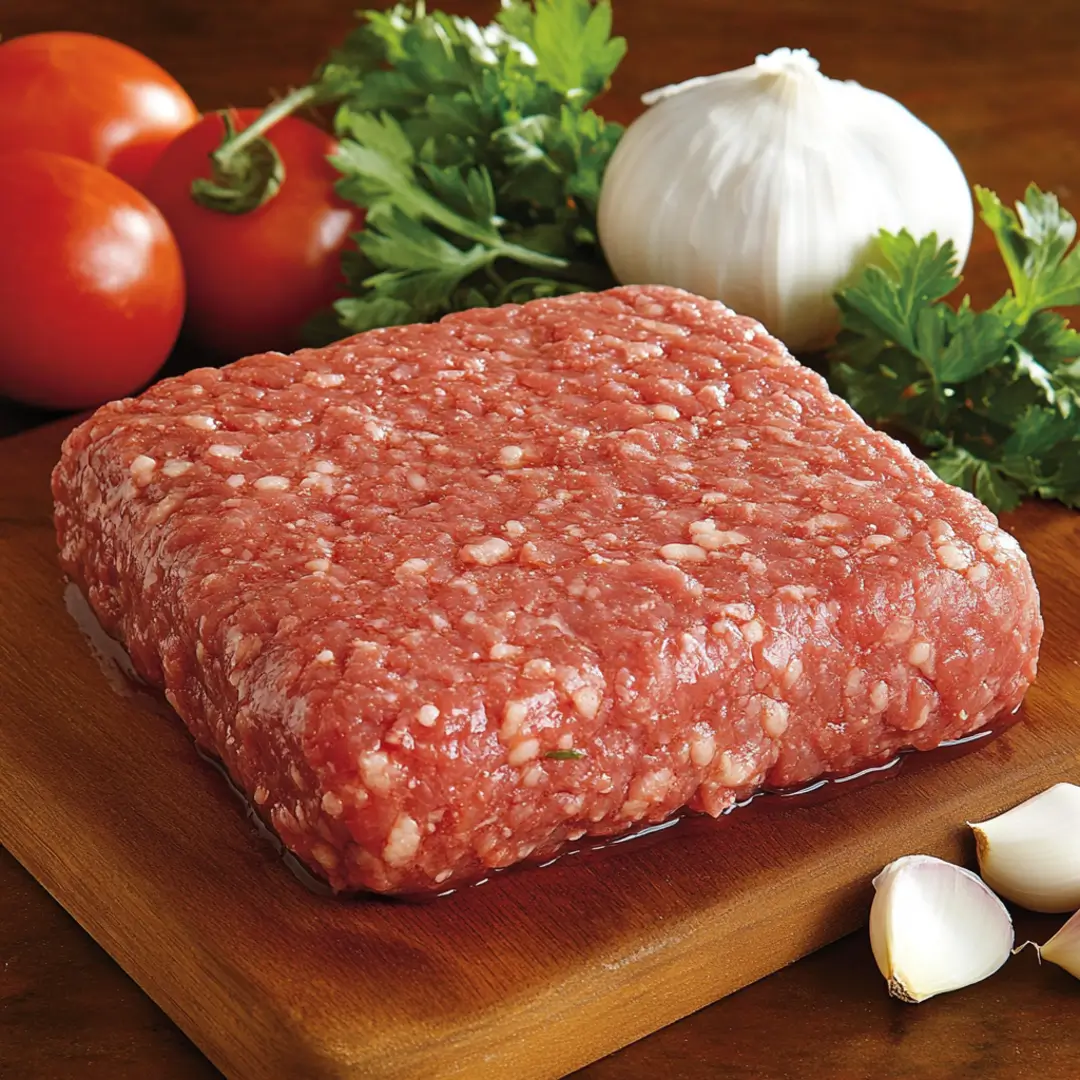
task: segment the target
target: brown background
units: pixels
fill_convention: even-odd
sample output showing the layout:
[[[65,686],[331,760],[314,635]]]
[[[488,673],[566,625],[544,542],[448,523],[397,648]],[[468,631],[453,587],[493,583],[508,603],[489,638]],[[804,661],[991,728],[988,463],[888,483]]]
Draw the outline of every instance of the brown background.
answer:
[[[622,120],[634,115],[638,93],[657,84],[749,63],[755,53],[781,45],[807,46],[833,77],[852,78],[897,97],[945,136],[972,179],[1015,198],[1031,178],[1080,209],[1080,11],[1074,0],[962,0],[883,3],[720,0],[615,0],[618,30],[629,37],[632,49],[603,108]],[[658,1075],[689,1080],[720,1076],[738,1078],[1075,1077],[1080,1056],[1080,985],[1053,967],[1038,968],[1030,953],[981,986],[913,1009],[886,1000],[863,935],[857,935],[584,1071],[591,1080],[621,1080]],[[174,1027],[9,856],[0,852],[0,1079],[209,1078],[216,1073]],[[349,0],[186,0],[148,1],[4,0],[0,30],[6,37],[42,29],[80,29],[114,36],[149,53],[183,81],[200,106],[259,104],[274,92],[300,82],[351,22]],[[977,298],[991,299],[1004,285],[985,232],[978,233],[968,280]],[[1061,920],[1020,916],[1017,937],[1044,939]],[[27,426],[41,416],[9,407],[0,414],[0,431]],[[494,3],[453,3],[445,7],[485,16]]]

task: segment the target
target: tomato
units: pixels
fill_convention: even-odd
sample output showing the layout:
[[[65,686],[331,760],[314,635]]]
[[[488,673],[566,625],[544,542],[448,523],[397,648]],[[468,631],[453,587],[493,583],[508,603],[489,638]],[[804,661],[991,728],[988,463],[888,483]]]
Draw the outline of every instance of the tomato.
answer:
[[[281,120],[266,134],[285,166],[285,179],[275,196],[251,211],[233,214],[201,206],[190,195],[193,179],[212,176],[209,157],[226,135],[222,114],[213,113],[178,137],[164,152],[147,181],[145,191],[165,215],[181,249],[187,275],[188,297],[187,330],[204,346],[229,358],[273,349],[288,350],[299,344],[299,329],[312,316],[345,292],[339,257],[352,231],[360,227],[363,213],[337,197],[332,187],[339,176],[325,158],[337,148],[334,138],[308,122],[291,117]],[[260,114],[258,109],[229,110],[235,129],[242,130]]]
[[[164,362],[178,334],[184,307],[183,270],[178,249],[161,214],[144,196],[112,174],[80,160],[43,151],[23,151],[0,156],[0,393],[28,404],[67,409],[89,407],[139,390]]]
[[[200,113],[178,83],[154,62],[126,45],[94,35],[68,32],[47,32],[15,38],[0,45],[0,152],[22,149],[41,149],[69,155],[97,164],[139,187],[159,153],[179,133],[197,121]]]

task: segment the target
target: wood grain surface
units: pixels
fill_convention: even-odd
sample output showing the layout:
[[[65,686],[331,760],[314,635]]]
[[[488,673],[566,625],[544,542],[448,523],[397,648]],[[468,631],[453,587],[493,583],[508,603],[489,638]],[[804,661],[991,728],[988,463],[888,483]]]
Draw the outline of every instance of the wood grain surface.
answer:
[[[1050,777],[1078,773],[1080,516],[1038,507],[1020,515],[1017,534],[1032,551],[1047,602],[1048,648],[1029,723],[977,755],[851,795],[831,805],[745,822],[742,840],[673,833],[664,844],[609,859],[516,875],[431,908],[335,907],[301,892],[259,843],[209,767],[194,761],[182,733],[129,702],[118,706],[60,609],[43,484],[60,435],[48,429],[0,445],[0,764],[0,827],[25,861],[191,1031],[217,1027],[216,1060],[279,1050],[302,1022],[313,1035],[299,1052],[338,1055],[367,1019],[343,1038],[327,1002],[372,1007],[396,1024],[382,1039],[437,1040],[437,1058],[396,1058],[398,1076],[498,1075],[483,1048],[500,1055],[507,1076],[557,1075],[828,939],[865,916],[868,873],[892,854],[917,849],[963,854],[957,822],[1017,800]],[[776,45],[808,46],[831,76],[853,78],[898,97],[945,136],[972,178],[1014,198],[1031,178],[1077,205],[1080,194],[1080,17],[1072,0],[924,0],[894,5],[798,0],[749,5],[728,0],[616,0],[617,22],[632,48],[604,108],[628,119],[642,89],[691,75],[740,65]],[[913,1009],[886,1000],[860,934],[589,1067],[581,1075],[597,1078],[669,1077],[1074,1077],[1080,1044],[1077,983],[1023,955],[984,985]],[[209,1077],[214,1068],[10,857],[0,858],[0,1078]],[[4,35],[61,27],[114,35],[150,53],[182,79],[202,106],[252,103],[301,79],[348,24],[351,5],[340,0],[161,0],[153,5],[121,0],[6,0],[2,13]],[[1004,278],[984,231],[976,237],[967,281],[978,300],[999,293]],[[1017,936],[1044,939],[1060,920],[1022,916]],[[8,431],[41,421],[41,415],[7,408],[0,421]],[[169,987],[198,982],[209,992],[181,1005]],[[356,969],[367,977],[336,1000],[334,978]],[[258,1046],[235,1047],[237,1024],[263,1033]],[[248,1075],[309,1076],[294,1064]],[[444,6],[483,15],[493,5],[461,2]],[[372,990],[369,960],[390,958]],[[15,772],[40,778],[37,788],[11,784]],[[301,994],[282,1002],[281,991],[299,976]],[[265,990],[249,1012],[251,985]]]

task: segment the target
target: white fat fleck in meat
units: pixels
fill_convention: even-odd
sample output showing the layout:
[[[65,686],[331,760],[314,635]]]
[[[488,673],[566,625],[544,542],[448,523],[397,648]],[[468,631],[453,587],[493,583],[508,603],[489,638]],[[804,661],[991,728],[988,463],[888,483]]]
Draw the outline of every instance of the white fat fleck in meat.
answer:
[[[510,749],[507,755],[507,760],[510,765],[516,767],[534,759],[538,756],[540,748],[539,740],[535,738],[528,738],[517,743]]]
[[[512,558],[513,551],[510,544],[498,537],[488,537],[478,542],[464,545],[460,550],[459,555],[462,561],[466,563],[484,566],[490,566],[505,562]]]
[[[323,794],[321,801],[321,806],[324,812],[330,816],[335,818],[340,817],[344,809],[344,805],[339,797],[333,792],[328,791]]]
[[[200,414],[193,414],[183,417],[182,422],[188,426],[197,430],[208,431],[216,430],[218,426],[217,421],[212,417]]]
[[[597,715],[601,702],[601,694],[593,687],[582,687],[572,693],[571,698],[578,713],[587,719],[593,719]]]
[[[192,467],[192,462],[185,460],[175,459],[173,460],[167,460],[162,467],[162,471],[164,475],[170,478],[174,478],[184,474]]]
[[[500,642],[491,646],[489,653],[489,658],[493,660],[502,660],[517,656],[523,651],[522,647]]]
[[[429,703],[422,706],[417,713],[417,719],[420,724],[425,727],[433,727],[440,716],[440,709]]]
[[[910,719],[908,730],[917,730],[925,726],[930,714],[931,709],[929,703],[924,703],[911,710]]]
[[[714,527],[713,529],[693,532],[692,536],[695,544],[703,548],[707,551],[716,551],[724,548],[744,545],[749,543],[749,537],[737,530],[719,530]]]
[[[753,618],[740,627],[742,635],[748,644],[753,645],[761,642],[764,638],[764,626],[760,619]]]
[[[696,767],[703,768],[709,765],[713,760],[716,754],[716,745],[715,736],[711,734],[700,735],[692,740],[690,744],[690,760]]]
[[[984,563],[979,563],[967,569],[966,578],[974,584],[979,585],[985,583],[988,579],[990,575],[990,568]]]
[[[883,681],[877,681],[873,687],[870,694],[870,703],[874,712],[879,713],[883,711],[887,707],[889,700],[889,686]]]
[[[333,847],[323,841],[318,841],[312,845],[311,853],[314,858],[327,872],[332,872],[339,866],[339,856]]]
[[[908,656],[909,663],[917,667],[924,665],[931,658],[931,646],[928,642],[920,641],[912,644]]]
[[[806,520],[806,528],[812,536],[822,532],[834,531],[846,528],[851,523],[851,519],[846,515],[838,513],[822,513],[814,516]]]
[[[522,674],[527,678],[535,679],[550,678],[554,670],[553,665],[546,659],[541,658],[539,659],[531,659],[522,667]]]
[[[661,557],[667,560],[677,562],[703,562],[708,557],[705,548],[696,544],[674,543],[669,543],[662,546],[659,550]]]
[[[418,575],[426,573],[430,568],[430,562],[425,559],[414,557],[406,560],[398,567],[398,576],[409,575]]]
[[[522,701],[513,700],[506,703],[503,713],[503,722],[500,729],[500,737],[505,741],[512,739],[521,729],[528,715],[528,706]]]
[[[958,571],[966,569],[969,565],[969,560],[962,550],[954,544],[944,543],[938,546],[936,550],[937,559],[944,568]]]
[[[910,618],[901,616],[892,620],[886,628],[882,639],[885,644],[904,644],[910,639],[914,631],[914,623]]]
[[[526,530],[525,526],[519,521],[512,519],[505,522],[503,528],[507,535],[514,539],[519,538],[525,534]]]
[[[663,403],[652,406],[652,413],[657,419],[665,421],[674,421],[680,418],[679,410],[671,405]]]
[[[243,448],[236,445],[216,443],[211,445],[207,448],[207,453],[212,456],[223,458],[236,458],[242,456],[243,452]]]
[[[505,469],[512,469],[521,468],[525,454],[521,446],[513,445],[507,445],[500,449],[497,456],[498,464]]]
[[[391,867],[400,867],[406,865],[418,851],[421,841],[421,831],[416,821],[406,813],[400,813],[395,820],[382,853],[384,861]]]
[[[861,546],[869,550],[876,550],[890,545],[895,542],[892,537],[880,534],[873,534],[864,538],[861,543]]]
[[[845,694],[848,696],[853,696],[858,692],[862,685],[866,673],[860,667],[852,667],[848,673],[845,682]]]
[[[327,558],[316,558],[307,561],[304,565],[306,570],[312,573],[325,573],[330,570],[332,564]]]
[[[344,383],[345,379],[344,374],[331,372],[309,372],[303,377],[303,382],[311,386],[326,389],[340,386]]]
[[[285,477],[277,475],[265,475],[255,480],[253,485],[257,490],[264,491],[282,491],[287,490],[290,486],[290,481]]]
[[[334,652],[328,648],[323,648],[315,657],[316,662],[325,664],[334,662],[335,658]]]
[[[232,474],[226,479],[225,483],[232,488],[238,488],[244,485],[247,479],[241,474]]]
[[[781,683],[782,687],[786,690],[792,689],[802,676],[804,666],[802,660],[798,657],[793,657],[788,663],[784,671]]]
[[[979,535],[976,541],[976,546],[980,552],[987,553],[991,551],[995,546],[993,533],[984,532]]]
[[[425,477],[421,474],[415,471],[410,471],[406,477],[406,481],[411,490],[418,491],[422,491],[426,489],[428,485]]]
[[[748,713],[751,717],[760,716],[763,729],[767,735],[773,738],[779,738],[785,733],[789,725],[789,708],[786,703],[767,696],[759,694],[752,698],[748,707]]]
[[[782,586],[778,589],[776,594],[779,598],[802,603],[817,596],[818,590],[813,586],[803,586],[790,584]]]
[[[382,751],[371,751],[360,756],[358,763],[361,777],[366,787],[377,795],[387,795],[391,789],[391,764],[387,754]]]
[[[132,479],[137,487],[144,487],[150,483],[157,464],[154,458],[144,454],[140,454],[131,461],[130,470]]]
[[[266,803],[269,797],[269,791],[263,784],[258,784],[253,793],[253,800],[257,805],[262,806]]]
[[[737,620],[741,622],[746,622],[752,619],[754,614],[753,608],[749,604],[743,603],[724,604],[720,609],[721,614],[729,618]]]
[[[534,761],[523,770],[520,780],[521,784],[526,787],[534,787],[539,785],[546,775],[543,766],[538,762]]]
[[[746,567],[750,573],[759,576],[764,575],[767,568],[763,560],[747,552],[743,552],[739,558],[740,564]]]

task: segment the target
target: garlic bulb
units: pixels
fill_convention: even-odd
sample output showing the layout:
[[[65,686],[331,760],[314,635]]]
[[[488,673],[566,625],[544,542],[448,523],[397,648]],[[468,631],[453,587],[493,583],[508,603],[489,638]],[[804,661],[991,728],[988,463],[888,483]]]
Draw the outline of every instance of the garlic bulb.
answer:
[[[980,871],[984,880],[999,895],[1029,910],[1048,913],[1071,912],[1080,908],[1080,787],[1066,783],[1059,783],[1008,811],[987,821],[970,824],[975,835]]]
[[[999,969],[1008,958],[1014,941],[1011,919],[1003,904],[977,876],[962,868],[927,855],[911,855],[892,862],[874,879],[875,896],[870,914],[870,937],[876,963],[888,983],[890,995],[912,1004],[981,981]]]
[[[1045,960],[1063,968],[1075,977],[1080,979],[1080,912],[1076,912],[1051,939],[1041,946],[1034,945],[1041,960]]]
[[[827,79],[805,50],[778,49],[751,66],[653,91],[642,99],[650,108],[626,131],[607,168],[598,207],[601,245],[616,277],[624,284],[668,284],[707,296],[760,320],[793,350],[821,347],[834,336],[839,322],[832,294],[865,265],[878,231],[906,229],[918,238],[932,232],[955,243],[961,266],[971,245],[973,202],[963,171],[943,141],[897,101],[855,83]]]

